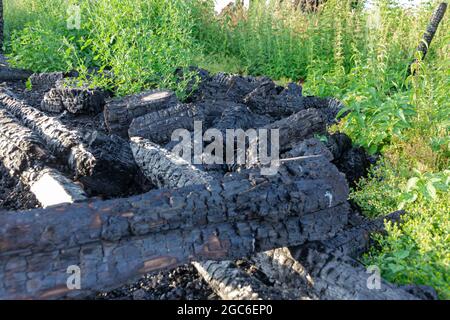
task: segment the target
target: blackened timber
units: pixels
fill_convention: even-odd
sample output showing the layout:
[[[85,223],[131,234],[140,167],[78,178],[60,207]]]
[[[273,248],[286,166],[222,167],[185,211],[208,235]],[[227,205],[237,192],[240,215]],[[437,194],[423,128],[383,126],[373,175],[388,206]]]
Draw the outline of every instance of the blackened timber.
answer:
[[[55,169],[49,168],[45,163],[51,158],[48,153],[33,132],[14,121],[14,117],[4,110],[0,110],[0,161],[4,167],[8,171],[9,175],[18,177],[24,184],[30,187],[30,190],[43,207],[64,203],[71,203],[84,200],[86,196],[81,187],[68,179]]]
[[[397,286],[391,284],[372,273],[373,281],[371,281],[371,275],[365,267],[357,261],[346,255],[329,249],[318,243],[311,243],[300,247],[297,251],[295,257],[302,265],[314,280],[314,289],[318,294],[321,299],[358,300],[416,300],[418,297]]]
[[[267,81],[262,83],[244,98],[244,102],[254,113],[265,115],[269,115],[279,119],[291,115],[304,109],[301,104],[302,96],[302,88],[294,84],[290,84],[287,89],[276,85],[273,81]]]
[[[24,81],[28,79],[32,74],[32,72],[26,70],[18,69],[0,65],[0,81]]]
[[[101,112],[105,104],[106,93],[98,88],[91,88],[87,85],[78,85],[74,79],[60,79],[55,83],[55,87],[50,89],[45,95],[41,103],[40,109],[44,111],[55,112],[62,112],[64,109],[73,114],[90,114],[95,115]]]
[[[227,106],[228,102],[207,102],[195,104],[179,104],[170,108],[164,109],[133,119],[128,132],[130,137],[138,136],[146,138],[155,143],[164,144],[169,142],[175,130],[180,129],[185,129],[190,131],[194,130],[194,121],[201,121],[204,129],[208,127],[212,124],[213,120],[220,116]]]
[[[247,221],[255,219],[264,219],[273,223],[281,222],[290,216],[298,216],[336,207],[342,204],[347,204],[348,188],[344,178],[335,167],[330,166],[328,161],[316,160],[317,161],[297,163],[293,161],[283,165],[276,176],[261,176],[258,170],[251,170],[226,176],[220,181],[206,185],[198,185],[186,187],[175,190],[163,189],[128,198],[103,201],[93,200],[83,203],[46,209],[38,209],[20,214],[0,215],[0,231],[7,244],[3,251],[21,250],[31,246],[36,250],[67,247],[72,245],[99,240],[110,241],[131,237],[139,237],[152,233],[206,225],[210,223]],[[15,237],[17,230],[27,228],[26,234],[12,242],[7,240],[11,237]],[[43,241],[42,236],[49,227],[53,231]],[[338,226],[346,223],[346,218],[338,222]],[[40,216],[39,220],[34,219],[36,214]]]
[[[224,299],[245,299],[249,300],[260,299],[297,299],[306,297],[305,289],[301,290],[298,285],[285,287],[281,290],[266,285],[259,280],[240,269],[231,261],[208,261],[204,262],[194,262],[194,265],[198,272],[217,294]],[[148,178],[158,184],[159,187],[178,188],[191,185],[200,184],[207,184],[211,182],[211,177],[206,173],[197,169],[178,157],[164,149],[142,138],[132,138],[132,147],[136,161],[141,169]],[[305,144],[303,149],[307,149],[311,146],[322,145],[317,140],[317,143]],[[321,174],[326,174],[326,170],[318,170],[316,179],[322,178]],[[272,269],[268,268],[267,273],[277,272]],[[330,153],[323,145],[321,146]],[[268,266],[267,262],[263,268]],[[330,162],[328,166],[333,166]]]
[[[145,176],[157,186],[161,188],[178,188],[190,185],[205,184],[212,181],[212,177],[193,166],[186,161],[166,150],[158,145],[153,143],[146,139],[138,137],[132,138],[131,147],[136,162],[141,169]]]
[[[374,220],[366,220],[359,224],[344,231],[329,239],[289,248],[282,248],[255,254],[252,259],[259,267],[272,281],[305,290],[315,299],[368,299],[372,300],[387,299],[417,299],[419,296],[413,295],[402,288],[391,284],[379,278],[381,289],[371,289],[368,283],[369,275],[366,269],[356,260],[369,246],[371,234],[383,232],[385,221],[399,222],[404,212],[399,211]]]
[[[15,117],[9,112],[3,109],[0,109],[0,135],[2,135],[12,143],[16,145],[27,155],[36,159],[43,159],[44,157],[48,159],[49,155],[44,144],[38,135],[28,128],[24,127],[19,124],[19,120]]]
[[[82,142],[82,140],[74,131],[70,130],[65,126],[56,118],[48,116],[42,112],[32,107],[15,97],[13,93],[3,87],[0,91],[0,108],[7,110],[26,126],[38,134],[46,144],[49,149],[68,162],[69,166],[79,175],[91,175],[95,166],[96,160],[94,156],[86,149]]]
[[[220,298],[226,300],[264,300],[275,299],[280,300],[286,298],[275,288],[266,285],[256,278],[237,267],[236,264],[231,261],[207,261],[205,262],[193,262],[194,266],[202,277]]]
[[[286,151],[291,148],[296,143],[305,139],[310,138],[317,134],[318,135],[326,133],[326,125],[325,118],[322,112],[316,109],[307,109],[296,113],[288,117],[272,123],[262,128],[270,130],[277,129],[279,130],[279,144],[281,152]]]
[[[90,194],[95,195],[115,196],[128,193],[136,185],[135,181],[138,172],[128,141],[114,135],[107,135],[97,131],[90,132],[88,139],[85,134],[70,129],[57,118],[48,116],[44,113],[16,98],[13,93],[6,89],[0,89],[0,109],[8,112],[40,138],[50,152],[58,158],[67,163],[69,168],[73,170],[74,174],[83,184]]]
[[[240,104],[230,103],[228,107],[224,110],[221,116],[213,123],[212,127],[225,133],[227,129],[240,129],[244,130],[260,128],[274,121],[271,117],[257,114],[252,112],[247,106]]]
[[[11,224],[11,220],[26,220],[38,212],[34,210],[21,213],[5,213],[1,215],[1,228],[14,228],[13,233],[4,234],[0,242],[0,299],[52,299],[68,297],[82,298],[97,292],[112,289],[134,280],[146,274],[176,267],[192,261],[217,260],[230,260],[239,258],[286,245],[297,245],[313,239],[320,240],[333,236],[340,231],[347,214],[345,204],[334,208],[322,210],[299,217],[289,217],[278,223],[259,218],[238,222],[222,222],[151,233],[141,237],[110,238],[100,240],[97,226],[103,222],[97,215],[92,215],[90,228],[79,233],[71,235],[70,244],[57,249],[53,241],[57,240],[53,235],[55,225],[50,225],[41,231],[39,243],[30,243],[27,247],[17,251],[16,241],[24,243],[20,240],[34,232],[35,224]],[[67,287],[68,276],[67,271],[69,266],[78,266],[81,271],[81,290],[72,290]],[[130,216],[133,212],[126,212],[116,217],[116,221],[111,221],[117,230],[126,227],[119,222],[125,215]],[[66,220],[65,226],[58,226],[66,231],[76,229],[77,220]],[[33,223],[39,223],[39,219],[33,219]],[[59,206],[60,214],[66,215]],[[82,206],[82,204],[75,204],[71,207]]]
[[[416,52],[419,53],[422,60],[426,57],[432,41],[436,33],[440,23],[444,16],[447,9],[448,4],[445,2],[441,2],[438,6],[434,12],[427,27],[422,39],[417,48]],[[415,60],[409,65],[407,72],[407,76],[411,75],[412,73],[415,74],[415,69],[413,73],[412,68],[413,64],[417,62],[417,59],[413,59]]]
[[[122,98],[116,98],[109,101],[107,103],[104,110],[104,116],[106,124],[110,132],[118,134],[125,137],[128,133],[128,129],[133,119],[144,115],[164,109],[169,108],[179,103],[174,92],[162,90],[153,90],[134,95],[127,96]]]

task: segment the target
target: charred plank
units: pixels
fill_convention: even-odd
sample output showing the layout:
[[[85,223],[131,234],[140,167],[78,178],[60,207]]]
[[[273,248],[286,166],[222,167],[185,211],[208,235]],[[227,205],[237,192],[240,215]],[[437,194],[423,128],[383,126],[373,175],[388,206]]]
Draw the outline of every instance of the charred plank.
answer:
[[[131,124],[128,131],[130,137],[137,136],[145,138],[162,145],[169,142],[175,130],[180,129],[185,129],[190,131],[194,130],[194,121],[201,121],[205,128],[209,127],[214,119],[222,114],[228,103],[223,101],[222,102],[191,104],[179,104],[170,108],[165,109],[151,113],[145,115],[134,119]]]
[[[47,151],[40,142],[38,137],[30,130],[19,125],[10,114],[3,110],[0,110],[0,161],[11,176],[17,176],[30,190],[43,207],[46,207],[62,203],[71,203],[85,199],[85,194],[79,185],[75,184],[56,170],[48,167],[45,162],[51,158]]]
[[[211,223],[205,226],[199,225],[192,228],[181,228],[148,234],[142,237],[106,239],[100,242],[95,227],[97,219],[94,214],[91,218],[91,227],[71,239],[71,244],[60,249],[55,249],[53,232],[58,231],[54,224],[42,230],[40,241],[18,251],[10,251],[16,246],[13,242],[29,234],[31,224],[11,224],[11,219],[25,223],[35,211],[25,212],[19,215],[1,214],[1,229],[10,228],[13,233],[7,233],[0,243],[1,252],[0,267],[0,298],[5,299],[31,298],[36,299],[53,299],[67,297],[85,297],[101,290],[111,289],[138,278],[142,275],[170,268],[193,261],[216,260],[230,260],[286,245],[302,244],[309,239],[319,240],[337,233],[341,227],[339,221],[345,219],[344,211],[336,208],[323,210],[300,217],[292,217],[276,224],[259,219],[252,219],[240,222]],[[72,265],[80,266],[82,286],[80,290],[70,290],[67,286],[67,268]],[[73,230],[78,221],[67,220],[65,230]],[[119,229],[125,227],[117,221],[113,224]],[[124,215],[118,215],[119,221]],[[45,248],[40,246],[46,242]]]
[[[12,68],[5,66],[0,66],[0,81],[24,81],[28,79],[32,74],[32,72],[27,70]]]
[[[144,115],[174,106],[179,102],[174,92],[163,90],[153,90],[134,95],[127,96],[122,98],[116,98],[108,101],[105,107],[104,114],[105,121],[108,129],[111,133],[115,133],[125,137],[128,133],[128,129],[133,119]]]
[[[60,122],[57,118],[51,117],[19,100],[13,93],[3,87],[0,91],[0,98],[1,108],[7,110],[26,126],[37,133],[51,151],[61,158],[66,160],[70,167],[74,170],[77,175],[91,175],[95,166],[96,160],[94,156],[87,150],[82,142],[82,138],[77,135],[74,131],[70,130]]]

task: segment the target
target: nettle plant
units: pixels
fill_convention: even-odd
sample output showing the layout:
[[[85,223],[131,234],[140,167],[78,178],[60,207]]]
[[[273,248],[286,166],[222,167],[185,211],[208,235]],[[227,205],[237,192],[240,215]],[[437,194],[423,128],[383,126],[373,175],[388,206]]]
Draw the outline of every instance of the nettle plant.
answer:
[[[444,193],[450,191],[450,170],[444,170],[443,172],[433,173],[421,173],[418,169],[413,169],[415,176],[409,179],[403,192],[401,196],[401,201],[399,209],[403,209],[408,203],[413,203],[418,200],[419,197],[422,197],[426,200],[431,201],[436,199],[439,192]]]

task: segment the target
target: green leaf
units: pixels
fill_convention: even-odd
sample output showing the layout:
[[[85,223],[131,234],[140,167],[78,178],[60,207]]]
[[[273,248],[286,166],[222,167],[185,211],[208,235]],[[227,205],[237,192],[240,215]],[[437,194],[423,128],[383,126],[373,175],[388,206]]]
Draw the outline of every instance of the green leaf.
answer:
[[[398,251],[397,251],[393,254],[399,259],[404,259],[409,256],[410,252],[407,250],[400,250]]]
[[[426,188],[428,193],[431,197],[433,199],[434,199],[438,196],[437,195],[436,189],[431,181],[430,181],[426,184]]]
[[[375,154],[378,150],[378,149],[377,145],[372,144],[369,148],[368,153],[371,155]]]
[[[405,268],[404,266],[396,264],[394,264],[392,263],[388,265],[388,269],[389,268],[391,272],[396,273],[403,271]]]
[[[410,178],[407,183],[406,187],[406,191],[409,192],[414,189],[415,189],[419,180],[419,178],[417,177],[412,177],[414,178]]]

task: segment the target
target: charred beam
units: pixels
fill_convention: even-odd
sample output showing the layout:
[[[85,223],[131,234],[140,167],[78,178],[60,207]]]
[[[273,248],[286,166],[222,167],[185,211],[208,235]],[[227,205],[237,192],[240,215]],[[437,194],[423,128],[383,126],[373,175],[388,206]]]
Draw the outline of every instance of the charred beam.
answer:
[[[18,69],[0,65],[0,81],[24,81],[28,79],[32,74],[33,73],[27,70]]]
[[[131,124],[128,131],[130,137],[139,136],[150,140],[155,143],[164,144],[169,142],[175,130],[180,129],[185,129],[190,131],[194,130],[194,121],[202,121],[204,127],[209,127],[214,119],[222,114],[228,103],[229,102],[215,102],[213,103],[185,104],[179,104],[170,108],[165,109],[151,113],[145,115],[134,119]]]
[[[0,90],[0,98],[1,108],[7,110],[26,126],[38,134],[45,143],[48,148],[62,158],[66,160],[71,168],[79,175],[91,175],[95,166],[96,160],[94,156],[85,148],[80,137],[74,132],[70,130],[57,119],[46,115],[40,111],[26,104],[22,101],[15,97],[13,93],[4,88]]]
[[[158,91],[148,91],[140,94],[127,96],[122,98],[116,98],[109,101],[107,103],[104,110],[104,116],[106,124],[110,132],[118,134],[125,137],[128,133],[128,129],[133,119],[149,113],[172,107],[178,103],[175,93],[168,91]]]
[[[65,203],[71,203],[85,199],[85,195],[83,190],[56,170],[48,167],[45,163],[51,157],[37,136],[30,130],[18,124],[13,116],[6,111],[0,109],[0,160],[11,176],[16,176],[20,178],[21,182],[30,187],[30,190],[43,207],[51,206],[56,204]]]
[[[91,216],[91,227],[72,237],[69,245],[56,249],[55,239],[53,232],[76,229],[77,220],[66,220],[66,227],[50,225],[43,229],[38,243],[32,243],[16,252],[17,246],[14,241],[26,242],[20,240],[32,233],[35,226],[28,224],[11,224],[11,220],[21,219],[26,220],[37,210],[19,214],[2,214],[2,229],[15,228],[14,233],[5,233],[0,244],[0,298],[5,299],[23,298],[50,299],[68,297],[83,297],[101,290],[111,289],[133,280],[145,274],[175,267],[186,262],[209,260],[230,260],[286,245],[296,245],[312,239],[320,240],[333,235],[339,231],[346,215],[345,204],[340,207],[323,210],[300,217],[291,217],[277,223],[268,222],[264,219],[251,219],[240,222],[230,222],[212,223],[165,231],[148,233],[144,236],[121,238],[117,232],[98,234],[95,227],[101,222],[96,215]],[[67,286],[67,270],[68,266],[79,266],[81,271],[81,290],[70,290]],[[111,227],[117,230],[126,227],[117,221],[111,221]],[[125,212],[115,218],[120,220],[133,212]],[[72,208],[81,206],[83,204],[73,204]],[[60,213],[64,214],[59,206]]]
[[[446,2],[443,2],[438,5],[432,16],[421,41],[416,50],[416,52],[420,54],[422,61],[426,56],[432,41],[436,33],[440,23],[444,16],[448,6]],[[412,68],[415,63],[417,63],[417,59],[414,59],[409,66],[407,70],[407,76],[410,76],[413,72]]]

